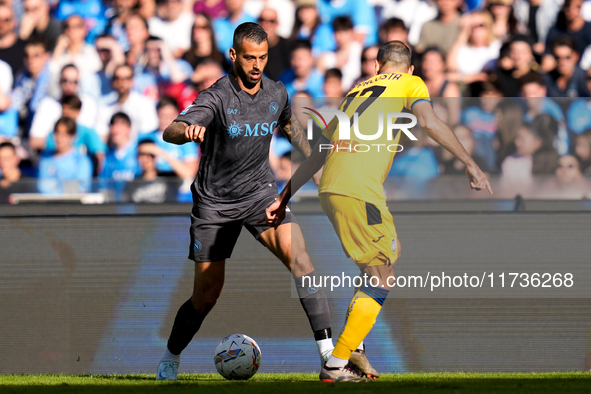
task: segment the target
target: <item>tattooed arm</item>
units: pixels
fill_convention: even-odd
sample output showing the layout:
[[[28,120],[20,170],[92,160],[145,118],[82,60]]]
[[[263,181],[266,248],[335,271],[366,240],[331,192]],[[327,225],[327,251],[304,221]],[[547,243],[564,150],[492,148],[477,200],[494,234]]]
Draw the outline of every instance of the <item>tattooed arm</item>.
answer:
[[[195,124],[193,125],[188,125],[183,122],[174,122],[166,128],[163,135],[163,140],[167,142],[179,145],[185,144],[187,142],[192,142],[201,143],[203,139],[206,128]]]
[[[290,120],[282,125],[280,122],[280,127],[290,142],[305,158],[309,158],[312,153],[312,149],[308,141],[306,131],[298,120],[295,115],[292,114]],[[316,185],[319,185],[323,170],[323,166],[313,177],[313,180]]]
[[[306,158],[310,156],[312,152],[310,145],[307,138],[306,130],[302,126],[298,120],[295,115],[292,114],[288,122],[279,124],[283,132],[292,145]]]

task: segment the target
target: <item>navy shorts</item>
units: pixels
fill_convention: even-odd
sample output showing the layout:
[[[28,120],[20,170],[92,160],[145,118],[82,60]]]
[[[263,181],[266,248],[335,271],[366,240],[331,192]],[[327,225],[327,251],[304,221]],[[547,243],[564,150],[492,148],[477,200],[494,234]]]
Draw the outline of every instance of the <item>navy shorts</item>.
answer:
[[[239,208],[217,210],[210,208],[204,208],[194,205],[191,215],[190,242],[188,258],[197,262],[208,262],[225,260],[231,257],[232,252],[243,226],[259,241],[260,235],[271,227],[267,223],[257,223],[265,218],[265,210],[277,197],[276,189],[273,192],[260,197],[250,205]],[[291,223],[294,219],[289,209],[282,224]]]

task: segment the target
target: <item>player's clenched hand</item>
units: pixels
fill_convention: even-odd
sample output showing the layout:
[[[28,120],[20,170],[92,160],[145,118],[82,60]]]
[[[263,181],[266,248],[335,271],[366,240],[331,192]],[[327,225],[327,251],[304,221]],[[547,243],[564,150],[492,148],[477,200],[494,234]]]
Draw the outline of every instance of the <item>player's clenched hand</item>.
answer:
[[[196,125],[191,125],[186,127],[185,130],[185,138],[187,142],[194,142],[199,143],[203,142],[204,136],[206,129],[205,127],[194,124]]]
[[[474,166],[466,167],[466,174],[470,183],[471,188],[476,190],[480,190],[487,189],[491,195],[493,194],[491,186],[486,175],[477,165],[472,165]]]
[[[265,213],[266,217],[259,222],[266,222],[270,226],[276,228],[281,224],[285,217],[286,212],[286,208],[281,202],[281,198],[278,198],[272,202],[268,208],[266,208]]]

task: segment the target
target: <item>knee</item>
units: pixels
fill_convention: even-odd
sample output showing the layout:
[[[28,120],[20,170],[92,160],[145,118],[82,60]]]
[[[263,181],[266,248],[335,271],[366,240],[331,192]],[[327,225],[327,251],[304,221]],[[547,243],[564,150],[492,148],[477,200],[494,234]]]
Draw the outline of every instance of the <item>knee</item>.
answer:
[[[296,251],[293,255],[292,259],[293,265],[303,267],[303,266],[307,266],[311,264],[311,260],[308,254],[305,250],[299,250],[301,251]]]
[[[293,254],[290,268],[294,276],[298,277],[306,274],[314,270],[311,260],[309,256],[305,250]]]

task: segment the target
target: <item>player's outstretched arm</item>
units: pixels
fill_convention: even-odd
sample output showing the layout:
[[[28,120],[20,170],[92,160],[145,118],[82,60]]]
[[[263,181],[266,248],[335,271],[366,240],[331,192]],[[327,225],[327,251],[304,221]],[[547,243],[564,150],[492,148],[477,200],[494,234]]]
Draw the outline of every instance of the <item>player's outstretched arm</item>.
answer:
[[[312,150],[308,141],[306,132],[297,118],[297,117],[292,114],[290,120],[284,124],[280,124],[280,126],[286,136],[292,145],[307,159],[311,154]],[[320,180],[322,172],[320,170],[314,174],[313,178],[316,185],[319,185]]]
[[[290,120],[287,122],[279,125],[287,138],[294,147],[306,158],[310,157],[312,150],[308,141],[306,132],[298,120],[296,116],[292,114]]]
[[[188,142],[194,142],[199,143],[203,142],[205,131],[206,131],[205,127],[196,124],[194,125],[188,125],[183,122],[173,122],[164,130],[163,137],[164,141],[175,144],[180,145],[184,144]]]
[[[279,195],[279,196],[266,210],[266,222],[271,226],[276,227],[280,225],[285,216],[285,209],[292,195],[296,193],[305,183],[321,169],[324,164],[327,153],[327,150],[320,151],[320,144],[321,140],[319,140],[308,159],[303,162],[298,168],[286,186]]]
[[[461,144],[448,126],[442,120],[438,118],[429,102],[425,101],[419,101],[414,105],[413,110],[419,124],[433,140],[446,149],[459,159],[466,167],[466,174],[469,180],[471,188],[477,190],[487,189],[492,195],[492,189],[486,175],[481,170]]]

